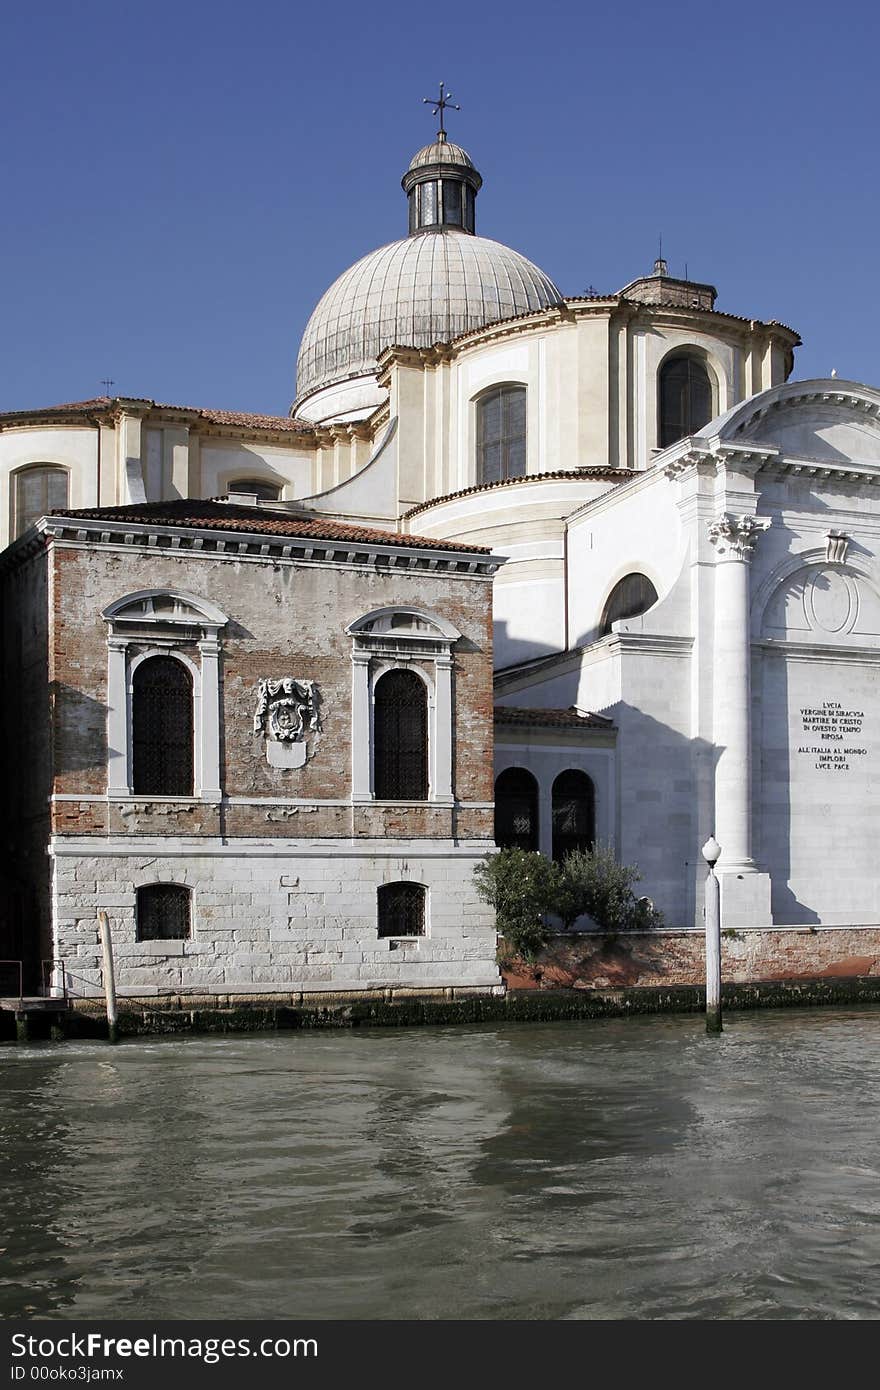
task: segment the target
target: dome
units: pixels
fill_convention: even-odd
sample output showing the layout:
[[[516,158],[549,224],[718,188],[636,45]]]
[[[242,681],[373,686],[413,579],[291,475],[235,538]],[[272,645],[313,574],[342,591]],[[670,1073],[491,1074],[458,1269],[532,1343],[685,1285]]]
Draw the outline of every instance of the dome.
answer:
[[[390,346],[429,348],[481,327],[563,302],[557,287],[539,268],[508,246],[475,235],[475,201],[483,181],[466,150],[448,140],[442,125],[436,139],[415,153],[401,181],[408,203],[409,236],[373,251],[340,276],[320,300],[305,328],[297,363],[297,396],[291,412],[314,423],[362,419],[386,398],[376,376],[380,354]],[[445,105],[442,86],[438,110]]]
[[[469,155],[462,147],[447,140],[439,139],[425,146],[414,155],[409,165],[408,172],[441,163],[450,163],[469,169],[475,168]]]
[[[439,228],[393,242],[370,253],[345,272],[321,298],[307,325],[300,349],[297,368],[297,406],[304,396],[329,383],[376,372],[378,355],[388,346],[429,347],[485,325],[561,303],[560,291],[541,270],[519,253],[497,242],[450,228]]]

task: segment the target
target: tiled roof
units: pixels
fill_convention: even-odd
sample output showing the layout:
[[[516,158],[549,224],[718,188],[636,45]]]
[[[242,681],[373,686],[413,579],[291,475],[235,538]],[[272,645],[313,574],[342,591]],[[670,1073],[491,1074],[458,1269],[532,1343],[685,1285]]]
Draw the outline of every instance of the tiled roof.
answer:
[[[314,426],[303,420],[267,415],[156,402],[149,398],[114,398],[103,396],[87,400],[63,403],[27,410],[0,413],[0,422],[35,417],[52,417],[95,413],[128,402],[151,409],[177,411],[196,416],[207,423],[303,434],[314,434]]]
[[[253,533],[363,544],[377,544],[423,550],[430,549],[486,555],[491,552],[485,547],[454,543],[407,534],[345,524],[316,517],[304,519],[302,515],[290,516],[276,511],[209,500],[181,499],[170,501],[95,509],[59,510],[49,515],[147,526],[197,528]]]
[[[594,713],[578,711],[574,706],[567,709],[530,709],[515,707],[495,706],[494,719],[496,724],[539,727],[587,728],[611,730],[615,727],[612,720]]]
[[[443,496],[432,498],[409,509],[404,515],[408,518],[435,506],[473,494],[513,485],[557,480],[600,481],[605,480],[615,482],[629,479],[637,475],[635,470],[596,466],[577,469],[557,470],[517,477],[512,477],[475,485]]]

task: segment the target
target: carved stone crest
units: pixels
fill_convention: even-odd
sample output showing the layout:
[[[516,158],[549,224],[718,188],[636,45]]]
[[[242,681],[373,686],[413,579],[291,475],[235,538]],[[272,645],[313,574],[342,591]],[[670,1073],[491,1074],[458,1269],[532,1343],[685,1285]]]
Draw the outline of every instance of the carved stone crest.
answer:
[[[276,680],[262,679],[257,686],[257,706],[253,723],[254,733],[263,735],[266,740],[266,754],[270,765],[280,767],[300,767],[306,760],[306,739],[308,734],[321,731],[318,689],[314,681],[287,677]]]

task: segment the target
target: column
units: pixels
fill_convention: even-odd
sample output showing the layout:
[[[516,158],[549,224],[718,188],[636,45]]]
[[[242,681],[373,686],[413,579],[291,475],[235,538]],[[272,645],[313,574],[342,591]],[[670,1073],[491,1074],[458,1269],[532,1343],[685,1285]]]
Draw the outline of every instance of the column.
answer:
[[[434,777],[431,789],[431,800],[451,803],[453,798],[452,777],[452,672],[453,666],[451,654],[437,656],[435,663],[434,746],[432,760]]]
[[[759,872],[752,858],[751,813],[750,572],[749,568],[758,536],[770,522],[747,515],[724,514],[709,527],[709,538],[716,550],[714,603],[713,682],[713,739],[715,754],[715,815],[714,834],[722,849],[716,870],[721,884],[723,926],[770,925],[770,876]]]
[[[370,656],[368,651],[353,650],[352,655],[352,785],[351,792],[353,801],[370,801],[372,794],[371,759],[371,729],[369,675]]]
[[[128,763],[128,712],[126,639],[111,637],[108,642],[107,736],[108,752],[107,777],[107,789],[109,794],[129,794],[130,790]]]
[[[199,794],[205,798],[220,800],[222,794],[220,784],[220,737],[219,640],[214,637],[202,639],[198,644],[201,660],[200,763]]]

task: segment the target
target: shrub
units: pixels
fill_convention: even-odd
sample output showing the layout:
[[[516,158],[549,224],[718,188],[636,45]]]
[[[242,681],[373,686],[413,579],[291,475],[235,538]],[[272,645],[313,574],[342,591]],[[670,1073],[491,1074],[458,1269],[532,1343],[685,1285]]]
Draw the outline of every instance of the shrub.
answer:
[[[533,961],[551,933],[547,920],[550,913],[561,918],[566,928],[570,928],[579,916],[588,915],[601,930],[610,933],[646,929],[662,925],[662,917],[648,897],[636,897],[632,886],[641,879],[637,867],[618,864],[610,847],[601,844],[588,851],[573,851],[558,865],[537,852],[508,848],[486,858],[473,872],[479,897],[495,909],[497,928],[510,950],[522,959]]]
[[[637,867],[619,864],[610,846],[598,844],[590,850],[573,851],[566,855],[559,868],[557,897],[554,909],[569,928],[580,915],[589,915],[602,930],[611,933],[652,928],[662,924],[662,917],[648,897],[636,897],[632,886],[642,878]]]
[[[495,909],[497,929],[513,952],[525,960],[534,960],[539,950],[545,945],[549,935],[546,915],[553,911],[558,888],[558,868],[538,852],[508,848],[486,858],[474,871],[478,896]]]

